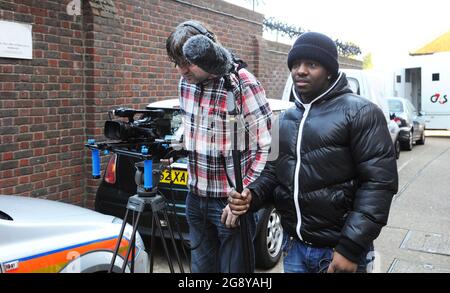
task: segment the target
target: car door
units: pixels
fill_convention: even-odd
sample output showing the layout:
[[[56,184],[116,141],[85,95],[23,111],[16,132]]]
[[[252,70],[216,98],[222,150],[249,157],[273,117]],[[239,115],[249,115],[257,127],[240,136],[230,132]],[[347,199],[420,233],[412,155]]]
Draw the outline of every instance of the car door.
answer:
[[[413,134],[414,140],[420,139],[421,135],[421,131],[422,131],[420,126],[421,122],[420,123],[421,118],[418,112],[414,106],[410,101],[406,101],[407,106],[409,114],[409,115],[411,118],[411,122],[413,125],[413,130],[414,128]]]

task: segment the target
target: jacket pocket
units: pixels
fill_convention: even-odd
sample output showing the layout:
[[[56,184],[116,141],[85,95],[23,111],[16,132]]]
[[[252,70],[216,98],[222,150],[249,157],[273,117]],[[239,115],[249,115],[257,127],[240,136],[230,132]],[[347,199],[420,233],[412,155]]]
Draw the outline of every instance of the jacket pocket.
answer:
[[[333,191],[332,197],[331,199],[334,206],[339,210],[347,211],[351,209],[351,200],[350,198],[346,196],[345,192],[343,190],[339,190],[334,192]]]
[[[334,219],[339,222],[344,223],[348,215],[349,211],[353,210],[352,209],[352,200],[347,196],[343,190],[341,190],[333,192],[331,199],[333,206],[335,209],[335,214],[336,218]]]

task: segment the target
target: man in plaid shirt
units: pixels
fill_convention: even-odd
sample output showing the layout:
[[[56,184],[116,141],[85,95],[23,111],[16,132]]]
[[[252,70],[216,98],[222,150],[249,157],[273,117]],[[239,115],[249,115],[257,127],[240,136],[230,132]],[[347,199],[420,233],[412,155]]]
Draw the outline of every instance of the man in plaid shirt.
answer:
[[[215,64],[216,60],[228,66],[226,59],[214,55],[229,52],[216,41],[214,35],[197,21],[187,21],[177,26],[165,43],[169,58],[174,62],[181,77],[179,84],[180,104],[184,119],[184,145],[188,153],[189,191],[186,200],[186,212],[192,248],[191,257],[192,272],[243,272],[245,267],[240,235],[237,222],[237,216],[233,215],[227,204],[227,196],[235,185],[235,178],[231,151],[236,145],[241,152],[241,166],[244,188],[259,176],[265,165],[268,156],[271,140],[270,131],[272,113],[267,102],[264,89],[256,78],[247,70],[239,67],[232,57],[231,70],[224,73],[220,65]],[[192,64],[187,60],[186,44],[190,44],[194,51],[198,49],[193,43],[198,39],[200,45],[210,43],[219,50],[210,50],[214,56],[201,66]],[[238,139],[234,141],[232,117],[238,121]],[[254,218],[250,217],[249,227],[253,238],[255,227]],[[235,109],[237,114],[231,113],[230,109]],[[206,41],[201,38],[208,37]]]

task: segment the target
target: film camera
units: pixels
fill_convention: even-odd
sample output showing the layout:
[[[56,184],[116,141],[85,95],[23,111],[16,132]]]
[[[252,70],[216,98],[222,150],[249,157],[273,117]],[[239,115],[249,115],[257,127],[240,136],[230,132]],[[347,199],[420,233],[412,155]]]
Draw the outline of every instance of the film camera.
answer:
[[[112,114],[118,117],[128,118],[128,121],[114,120],[105,121],[104,134],[108,139],[114,140],[129,141],[133,142],[142,141],[152,142],[158,139],[164,138],[165,135],[169,135],[172,131],[170,118],[165,117],[166,113],[163,109],[151,110],[136,110],[128,108],[119,108],[109,112],[111,119],[111,114]],[[138,120],[134,120],[135,115],[141,114],[141,116]]]

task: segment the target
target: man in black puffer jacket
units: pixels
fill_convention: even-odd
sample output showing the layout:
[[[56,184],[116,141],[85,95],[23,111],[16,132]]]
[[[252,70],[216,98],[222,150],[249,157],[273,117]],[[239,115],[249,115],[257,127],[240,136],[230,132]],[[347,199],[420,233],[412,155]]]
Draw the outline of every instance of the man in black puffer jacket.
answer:
[[[330,38],[320,33],[310,32],[301,35],[295,42],[288,55],[288,65],[294,82],[293,91],[296,106],[284,112],[280,118],[279,157],[274,161],[268,162],[260,177],[241,193],[230,192],[229,202],[234,214],[239,215],[245,213],[248,209],[257,210],[264,204],[273,203],[281,216],[284,233],[284,272],[363,272],[373,255],[373,242],[387,222],[391,201],[398,188],[398,177],[394,149],[382,110],[369,101],[351,92],[344,73],[338,71],[337,47]]]

